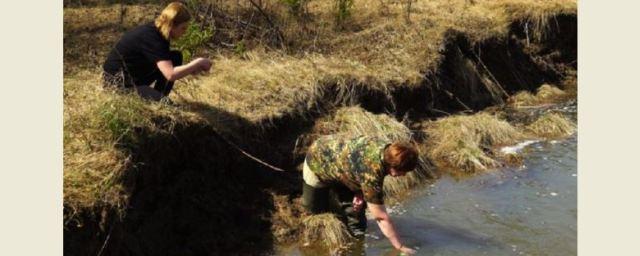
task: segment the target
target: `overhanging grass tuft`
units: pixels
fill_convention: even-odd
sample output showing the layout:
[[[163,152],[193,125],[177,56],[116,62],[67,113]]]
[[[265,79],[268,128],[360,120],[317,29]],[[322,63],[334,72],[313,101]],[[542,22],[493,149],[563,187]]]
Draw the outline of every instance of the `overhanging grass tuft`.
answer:
[[[566,96],[566,93],[560,89],[554,86],[548,84],[544,84],[538,88],[537,91],[536,97],[544,101],[553,102],[561,100]]]
[[[514,143],[524,137],[521,133],[507,122],[485,113],[480,113],[470,116],[462,115],[447,117],[431,122],[426,125],[426,131],[428,139],[426,145],[430,158],[443,165],[465,172],[484,171],[499,166],[499,162],[493,159],[491,155],[494,148],[501,145],[506,145]]]
[[[277,195],[272,193],[274,204],[274,210],[271,217],[272,221],[271,231],[277,241],[282,243],[287,242],[292,242],[297,240],[300,233],[303,222],[302,216],[303,208],[299,198],[294,202],[289,200],[287,195]]]
[[[303,222],[304,224],[304,230],[302,234],[303,241],[307,242],[323,244],[325,246],[331,251],[336,251],[347,246],[348,244],[352,242],[353,238],[349,233],[346,226],[334,214],[328,213],[323,214],[313,215],[304,218]]]
[[[523,91],[511,97],[508,101],[511,106],[516,107],[523,107],[539,105],[541,104],[556,103],[566,99],[569,96],[564,91],[552,85],[544,84],[538,88],[536,95],[534,95],[527,91]]]
[[[550,138],[559,138],[568,136],[574,133],[576,129],[576,125],[570,120],[561,114],[549,112],[543,115],[534,122],[526,127],[525,131],[529,133],[539,137]]]

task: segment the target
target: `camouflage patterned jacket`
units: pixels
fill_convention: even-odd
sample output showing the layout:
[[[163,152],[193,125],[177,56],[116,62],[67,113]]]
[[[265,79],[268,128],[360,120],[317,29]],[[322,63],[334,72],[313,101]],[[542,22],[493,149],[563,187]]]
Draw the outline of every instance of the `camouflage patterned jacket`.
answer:
[[[390,142],[379,138],[364,136],[349,138],[342,137],[338,135],[330,135],[321,137],[312,144],[309,149],[306,158],[307,163],[310,169],[319,179],[323,183],[333,183],[338,182],[343,184],[353,191],[362,191],[365,201],[376,204],[383,204],[383,181],[385,174],[382,163],[383,159],[383,150]]]

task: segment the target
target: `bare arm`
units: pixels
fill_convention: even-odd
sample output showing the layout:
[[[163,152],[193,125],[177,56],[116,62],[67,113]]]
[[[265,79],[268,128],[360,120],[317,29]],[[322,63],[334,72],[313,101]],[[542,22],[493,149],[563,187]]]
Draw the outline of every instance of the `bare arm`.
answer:
[[[405,253],[412,254],[416,252],[409,248],[404,246],[399,239],[398,235],[392,221],[385,208],[384,205],[378,204],[368,203],[368,208],[374,218],[375,219],[384,235],[388,238],[391,244],[397,249]]]
[[[211,66],[211,62],[207,59],[202,58],[198,58],[185,65],[174,67],[173,63],[169,60],[163,60],[157,62],[157,66],[164,76],[168,81],[174,81],[182,78],[186,76],[197,72],[204,71],[208,71]]]
[[[384,235],[388,238],[392,245],[397,249],[401,248],[402,244],[399,240],[394,226],[384,206],[379,204],[368,203],[368,208],[379,226]]]

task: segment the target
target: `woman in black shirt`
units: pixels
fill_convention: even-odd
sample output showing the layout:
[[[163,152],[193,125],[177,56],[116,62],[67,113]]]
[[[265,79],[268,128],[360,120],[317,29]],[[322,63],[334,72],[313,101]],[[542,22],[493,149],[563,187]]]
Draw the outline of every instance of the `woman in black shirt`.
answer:
[[[185,6],[179,2],[173,2],[168,5],[156,19],[154,23],[145,24],[125,33],[108,55],[103,67],[104,73],[104,80],[108,84],[126,88],[135,88],[139,95],[147,99],[158,100],[169,94],[175,81],[190,74],[209,71],[211,67],[211,60],[204,58],[198,58],[185,65],[182,65],[182,54],[178,51],[170,51],[170,40],[179,38],[185,33],[191,16]]]

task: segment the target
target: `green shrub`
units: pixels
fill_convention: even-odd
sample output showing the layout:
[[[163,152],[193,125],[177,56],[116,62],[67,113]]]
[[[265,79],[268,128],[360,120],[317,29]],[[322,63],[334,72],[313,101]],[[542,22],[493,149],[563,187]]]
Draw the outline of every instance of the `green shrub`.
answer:
[[[237,55],[242,56],[246,51],[247,50],[245,45],[243,41],[240,41],[235,45],[234,50],[234,51]]]
[[[181,51],[183,55],[184,62],[190,61],[201,47],[213,37],[214,33],[213,29],[205,26],[203,30],[200,25],[193,21],[189,25],[184,35],[179,39],[174,42],[174,48]]]
[[[288,8],[291,15],[298,17],[304,10],[304,6],[308,0],[282,0],[280,1],[287,5]]]
[[[342,26],[343,22],[350,16],[352,7],[353,7],[353,0],[336,0],[336,22],[338,26]]]

